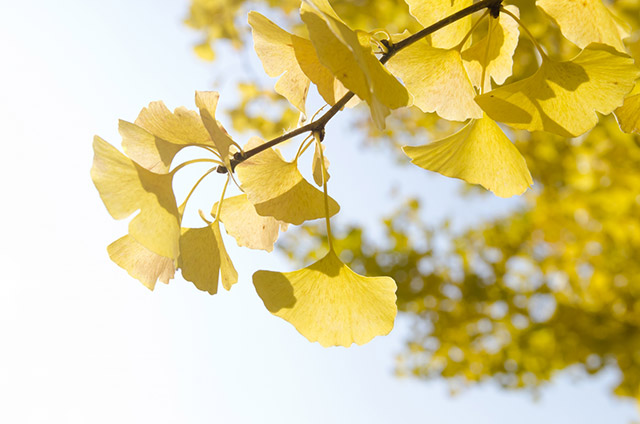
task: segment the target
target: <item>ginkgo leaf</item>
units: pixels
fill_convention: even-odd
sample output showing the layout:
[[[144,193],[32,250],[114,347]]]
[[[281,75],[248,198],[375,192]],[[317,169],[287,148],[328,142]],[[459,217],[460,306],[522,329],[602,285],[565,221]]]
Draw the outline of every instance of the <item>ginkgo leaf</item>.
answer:
[[[387,67],[403,81],[409,91],[413,96],[415,105],[425,112],[435,112],[440,116],[448,120],[462,121],[472,118],[482,118],[482,111],[474,99],[477,94],[464,67],[461,55],[458,50],[449,50],[431,47],[425,41],[420,41],[400,51],[389,60]]]
[[[108,253],[112,261],[127,271],[129,275],[138,280],[149,289],[153,290],[158,280],[166,284],[174,277],[175,271],[175,261],[169,258],[156,254],[145,247],[129,235],[126,235],[112,243],[107,247]]]
[[[252,29],[255,50],[262,63],[266,73],[271,77],[276,77],[282,75],[275,86],[275,91],[289,100],[300,112],[305,113],[305,104],[310,82],[308,78],[299,66],[294,47],[294,38],[300,38],[284,30],[258,12],[250,11],[248,17],[248,21]]]
[[[141,211],[129,222],[129,234],[138,242],[156,254],[175,260],[179,256],[180,217],[172,188],[172,174],[156,174],[151,172],[132,161],[104,140],[96,136],[93,143],[94,155],[91,177],[104,203],[112,217],[116,219],[124,219],[138,210]]]
[[[247,247],[253,249],[259,249],[271,252],[281,230],[286,231],[288,225],[269,216],[264,216],[258,215],[255,208],[248,200],[246,194],[224,199],[220,214],[220,220],[224,225],[226,232],[235,239],[239,246]],[[215,202],[211,212],[214,217],[217,212],[219,203]]]
[[[533,182],[524,158],[495,122],[485,115],[479,120],[473,120],[458,132],[442,140],[418,147],[408,146],[403,147],[403,151],[411,158],[411,162],[425,169],[436,172],[449,177],[458,178],[473,184],[479,184],[501,197],[509,197],[522,194]]]
[[[323,181],[329,181],[330,176],[328,170],[330,163],[326,156],[327,155],[321,155],[319,149],[320,145],[324,153],[325,148],[324,144],[315,143],[315,148],[312,163],[313,174],[314,182],[319,186],[323,186]],[[321,160],[321,156],[324,157],[324,180],[323,179],[323,169]]]
[[[414,16],[423,27],[427,27],[456,12],[473,4],[473,0],[405,0],[409,7],[411,15]],[[465,17],[431,34],[431,45],[438,48],[449,49],[459,44],[471,28],[472,22],[470,17]]]
[[[371,36],[361,31],[355,31],[349,28],[336,14],[326,0],[305,0],[301,7],[301,16],[308,29],[311,41],[321,61],[345,87],[352,91],[369,105],[374,122],[380,128],[385,128],[385,118],[390,114],[390,109],[394,109],[408,105],[410,101],[407,91],[397,79],[387,71],[373,53],[371,46]]]
[[[396,300],[396,284],[391,277],[367,277],[356,274],[338,258],[332,249],[323,259],[301,270],[286,273],[267,271],[257,271],[253,276],[254,286],[269,312],[291,323],[303,335],[312,342],[318,341],[322,346],[349,346],[355,343],[359,345],[367,343],[375,336],[388,334],[391,330],[397,313]]]
[[[119,132],[122,137],[122,145],[127,156],[145,168],[155,173],[165,174],[169,172],[173,160],[175,156],[185,145],[172,143],[156,136],[139,126],[120,119],[119,124]]]
[[[640,75],[640,71],[633,63],[633,59],[605,44],[591,44],[571,61],[558,62],[545,57],[541,66],[535,74],[525,79],[501,87],[477,97],[476,101],[491,118],[516,128],[531,131],[545,131],[568,137],[581,135],[595,126],[598,120],[597,112],[607,115],[621,105],[626,94],[632,89],[635,79]]]
[[[621,52],[626,52],[622,39],[628,36],[628,29],[623,26],[618,18],[614,16],[601,0],[537,0],[536,5],[540,8],[556,22],[564,36],[579,47],[584,48],[592,43],[600,43],[609,45]]]
[[[119,131],[122,137],[122,145],[125,152],[129,157],[143,167],[156,173],[167,173],[176,154],[185,147],[200,145],[215,149],[215,145],[212,141],[198,113],[182,107],[177,108],[173,113],[161,102],[151,102],[148,107],[143,109],[133,124],[122,120],[119,123]]]
[[[236,145],[232,139],[218,123],[214,116],[219,98],[219,93],[215,92],[210,92],[196,91],[195,100],[196,106],[199,108],[202,121],[215,147],[228,170],[232,169],[230,162],[232,156],[231,147]]]
[[[239,164],[236,168],[236,173],[249,200],[254,206],[258,214],[264,216],[270,216],[280,221],[297,225],[305,221],[324,217],[324,200],[323,193],[306,181],[299,171],[295,162],[286,162],[274,149],[268,149]],[[339,206],[333,199],[329,197],[329,206],[330,216],[335,215],[339,210]]]
[[[622,130],[627,133],[635,133],[640,134],[640,80],[635,86],[631,93],[625,98],[623,105],[615,110],[615,114]]]
[[[237,282],[238,275],[226,251],[219,226],[219,221],[217,220],[207,227],[199,228],[182,228],[182,234],[180,238],[180,251],[179,266],[182,271],[183,278],[194,283],[199,290],[206,291],[212,295],[217,293],[219,279],[221,278],[222,285],[226,290],[230,290],[231,286]]]
[[[462,56],[468,75],[474,86],[480,88],[481,84],[483,69],[486,69],[485,82],[485,89],[490,89],[490,77],[500,86],[512,74],[513,60],[513,55],[517,46],[519,37],[519,28],[517,22],[509,16],[501,13],[497,19],[490,18],[490,33],[467,49],[462,52]],[[504,7],[518,17],[520,12],[517,7],[510,5]]]

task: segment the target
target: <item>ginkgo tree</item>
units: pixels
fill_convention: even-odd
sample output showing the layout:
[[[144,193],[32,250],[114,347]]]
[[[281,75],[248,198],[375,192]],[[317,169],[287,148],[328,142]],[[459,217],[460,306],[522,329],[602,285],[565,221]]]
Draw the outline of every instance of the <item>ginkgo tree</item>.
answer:
[[[364,104],[375,126],[384,130],[387,118],[397,110],[412,107],[450,121],[467,122],[462,129],[440,140],[420,146],[403,147],[404,153],[421,168],[482,186],[502,198],[522,194],[534,183],[524,158],[507,136],[512,130],[541,131],[567,137],[583,136],[598,123],[598,115],[615,113],[624,131],[636,131],[639,125],[638,90],[639,69],[623,44],[629,28],[600,1],[537,1],[541,19],[552,18],[567,39],[581,50],[573,59],[549,55],[521,20],[518,7],[499,0],[436,0],[406,0],[410,13],[423,28],[396,33],[381,28],[355,29],[347,24],[327,0],[302,0],[297,32],[287,31],[256,11],[247,15],[257,53],[268,76],[279,77],[273,89],[306,116],[306,100],[312,83],[330,109],[295,129],[266,141],[256,137],[240,145],[216,120],[217,92],[195,92],[196,112],[182,107],[172,112],[161,102],[151,102],[132,123],[120,121],[123,153],[96,136],[91,176],[110,215],[119,220],[137,213],[129,223],[128,234],[108,246],[110,258],[151,290],[157,281],[167,283],[178,270],[199,289],[215,295],[220,280],[227,291],[238,281],[238,274],[224,246],[220,223],[240,246],[271,251],[279,233],[294,225],[325,217],[329,251],[317,262],[294,272],[257,271],[253,276],[254,287],[270,312],[290,322],[304,336],[325,346],[362,344],[391,331],[396,314],[396,283],[388,276],[360,276],[340,260],[332,243],[330,220],[340,209],[328,193],[329,162],[324,155],[324,142],[332,138],[328,122],[344,108]],[[184,208],[203,179],[217,174],[226,179],[222,193],[211,201],[210,219],[202,212],[203,227],[183,228]],[[528,77],[512,80],[514,51],[523,36],[533,44],[538,54],[538,69]],[[211,165],[179,204],[172,186],[177,172],[197,162]],[[303,177],[297,162],[313,145],[312,176],[317,188]],[[303,135],[294,159],[288,161],[274,146]],[[202,157],[174,164],[176,155],[187,146],[201,150]],[[242,195],[226,197],[228,183],[238,184]],[[211,55],[205,44],[199,48],[202,55]]]

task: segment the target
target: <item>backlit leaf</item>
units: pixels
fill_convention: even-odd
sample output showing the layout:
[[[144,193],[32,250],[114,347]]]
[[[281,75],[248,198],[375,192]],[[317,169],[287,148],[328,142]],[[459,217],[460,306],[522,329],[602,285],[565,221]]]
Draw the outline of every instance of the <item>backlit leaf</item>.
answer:
[[[420,23],[423,27],[427,27],[456,12],[472,4],[473,0],[405,0],[409,6],[410,12]],[[470,17],[466,17],[437,31],[431,35],[431,45],[435,47],[446,49],[452,48],[462,41],[463,38],[471,28],[472,23]]]
[[[533,182],[525,161],[520,153],[495,122],[485,115],[482,119],[472,121],[458,132],[442,140],[421,146],[407,146],[402,149],[411,159],[412,163],[425,169],[436,172],[449,177],[458,178],[473,184],[479,184],[501,197],[509,197],[523,193]]]
[[[144,285],[151,290],[153,290],[158,280],[166,284],[174,277],[175,271],[175,261],[169,258],[156,254],[145,247],[129,235],[127,235],[110,244],[107,248],[111,260],[124,269],[133,277],[140,281]]]
[[[414,98],[414,105],[418,107],[425,112],[435,112],[444,119],[462,121],[472,118],[482,118],[482,111],[475,101],[476,92],[465,69],[460,52],[456,50],[449,50],[431,47],[425,41],[420,41],[395,54],[387,64],[388,68],[403,81],[407,88]]]
[[[545,57],[539,70],[532,76],[520,81],[501,87],[477,97],[476,101],[491,118],[516,128],[531,131],[545,131],[568,137],[581,135],[595,126],[598,120],[597,113],[608,114],[621,105],[625,96],[632,88],[635,80],[640,74],[630,57],[604,44],[591,44],[571,61],[558,62]]]
[[[179,253],[178,243],[180,232],[180,217],[172,188],[172,174],[155,174],[133,162],[104,140],[96,136],[93,143],[94,153],[94,160],[91,172],[92,179],[109,213],[116,219],[124,219],[139,210],[140,212],[129,222],[129,234],[138,242],[156,254],[175,260]]]
[[[387,277],[365,277],[357,274],[340,261],[332,249],[323,259],[303,269],[293,272],[284,273],[268,271],[254,272],[253,281],[259,295],[270,312],[293,324],[298,331],[312,342],[318,341],[322,346],[349,346],[354,343],[361,345],[368,342],[375,336],[388,334],[392,328],[397,311],[394,279]]]
[[[238,275],[228,255],[224,246],[218,220],[206,227],[200,228],[182,228],[182,234],[180,238],[180,248],[181,252],[179,262],[183,278],[194,283],[199,290],[206,291],[212,295],[217,293],[219,277],[221,277],[222,286],[227,290],[238,281]]]
[[[626,51],[622,39],[628,37],[628,28],[617,18],[610,11],[601,0],[537,0],[536,5],[557,22],[564,36],[582,49],[593,43],[601,43],[609,45],[621,52]]]
[[[637,82],[634,89],[632,91],[625,99],[623,105],[615,110],[615,114],[622,130],[628,133],[635,133],[640,134],[640,82]]]
[[[224,199],[220,214],[220,221],[223,222],[226,232],[235,239],[239,246],[247,247],[253,249],[259,249],[271,252],[281,230],[286,231],[288,225],[268,216],[262,216],[257,213],[254,206],[248,200],[246,194]],[[212,216],[217,213],[218,205],[217,201],[212,208]]]
[[[314,156],[313,155],[312,165],[314,182],[319,186],[323,186],[323,169],[321,161],[321,155],[319,149],[319,145],[323,150],[323,154],[325,149],[325,145],[323,144],[315,143]],[[328,181],[330,177],[328,170],[330,163],[326,156],[327,155],[322,155],[324,158],[324,181]]]
[[[215,113],[220,94],[216,92],[210,92],[196,91],[195,99],[196,105],[199,108],[202,121],[216,149],[220,155],[227,169],[232,169],[230,162],[232,155],[231,149],[235,144],[223,128],[220,126],[215,118]]]
[[[274,149],[268,149],[239,164],[236,168],[237,175],[243,189],[259,215],[273,217],[280,221],[297,225],[305,221],[324,217],[324,202],[323,193],[307,182],[300,173],[295,162],[286,162]],[[330,197],[329,202],[329,209],[331,217],[339,211],[339,205]]]
[[[490,77],[500,86],[512,74],[513,60],[513,55],[518,44],[519,30],[517,22],[510,17],[501,13],[497,19],[490,18],[490,35],[486,36],[461,53],[465,67],[474,86],[480,88],[483,69],[486,69],[485,86],[490,89]],[[505,8],[519,17],[519,12],[517,7],[510,5]]]

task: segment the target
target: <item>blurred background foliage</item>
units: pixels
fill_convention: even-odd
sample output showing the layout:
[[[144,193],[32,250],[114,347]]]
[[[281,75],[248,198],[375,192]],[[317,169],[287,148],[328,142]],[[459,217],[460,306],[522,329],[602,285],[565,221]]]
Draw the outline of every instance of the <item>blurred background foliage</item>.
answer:
[[[342,229],[335,244],[342,258],[358,273],[392,276],[398,284],[398,308],[413,321],[412,332],[398,361],[398,372],[422,378],[443,377],[451,381],[453,389],[491,378],[507,388],[535,387],[549,380],[556,372],[577,365],[592,374],[610,366],[620,370],[622,378],[614,393],[640,399],[640,136],[621,132],[614,118],[609,116],[587,135],[570,140],[542,133],[511,132],[511,137],[525,157],[535,181],[534,189],[526,192],[524,206],[507,216],[458,233],[445,224],[430,229],[422,221],[419,201],[409,200],[384,221],[385,240],[367,240],[358,224]],[[194,48],[199,57],[215,61],[219,43],[230,43],[244,54],[251,54],[251,38],[246,20],[247,11],[255,8],[267,11],[290,30],[301,32],[297,11],[299,0],[193,0],[186,24],[202,33],[202,43]],[[258,130],[266,139],[294,126],[299,118],[282,97],[253,80],[239,85],[240,98],[237,107],[229,111],[235,131]],[[367,142],[396,145],[417,144],[449,134],[458,126],[410,107],[391,114],[386,131],[378,131],[369,123],[368,114],[362,114],[356,125],[365,133]],[[381,27],[393,33],[419,29],[403,0],[334,0],[330,3],[352,27],[372,31]],[[533,0],[507,1],[519,7],[522,20],[552,57],[572,58],[579,50],[563,38],[557,27],[536,8]],[[310,225],[289,232],[278,246],[298,261],[307,263],[326,250],[323,226]],[[631,53],[640,63],[640,5],[636,0],[621,0],[607,3],[635,30],[626,41]],[[522,36],[514,58],[514,79],[533,74],[539,63],[530,40]],[[280,112],[280,119],[265,119],[250,111],[262,103]]]

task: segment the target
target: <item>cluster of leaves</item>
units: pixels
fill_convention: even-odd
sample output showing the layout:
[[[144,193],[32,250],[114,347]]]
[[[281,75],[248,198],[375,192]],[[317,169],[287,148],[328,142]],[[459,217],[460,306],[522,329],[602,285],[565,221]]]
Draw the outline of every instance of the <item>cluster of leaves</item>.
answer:
[[[257,12],[248,13],[256,51],[268,75],[280,77],[274,88],[304,115],[311,82],[330,108],[322,117],[268,142],[254,138],[241,148],[215,119],[218,93],[196,92],[197,113],[180,107],[172,113],[160,101],[149,104],[133,124],[121,121],[120,127],[125,155],[96,136],[92,178],[111,215],[118,220],[140,211],[129,223],[129,234],[109,246],[110,258],[151,289],[157,280],[168,282],[177,268],[200,289],[215,294],[219,278],[227,291],[237,280],[237,273],[225,250],[219,224],[243,247],[271,250],[281,228],[325,217],[329,251],[316,263],[291,273],[259,271],[253,275],[254,285],[268,310],[292,323],[304,336],[325,346],[361,344],[391,330],[396,313],[396,284],[390,277],[365,277],[354,272],[339,259],[331,242],[330,219],[340,208],[327,194],[328,166],[322,144],[326,123],[345,106],[366,103],[374,124],[382,129],[391,110],[413,105],[425,113],[433,112],[448,120],[468,122],[460,131],[439,141],[416,147],[404,147],[404,152],[420,167],[482,186],[504,198],[523,193],[533,182],[525,160],[496,121],[517,129],[553,133],[562,136],[580,136],[598,124],[597,112],[608,115],[615,110],[624,127],[635,127],[640,117],[634,93],[626,99],[640,74],[631,57],[623,51],[624,27],[599,0],[585,1],[580,8],[571,8],[574,2],[538,0],[537,5],[556,21],[564,35],[582,50],[572,61],[551,59],[526,28],[522,26],[540,55],[539,69],[529,77],[504,84],[513,71],[513,55],[519,40],[519,12],[517,6],[502,6],[500,0],[484,0],[474,5],[471,0],[407,1],[410,12],[425,29],[415,33],[392,34],[384,30],[356,31],[343,21],[326,0],[304,0],[299,12],[308,36],[291,34]],[[226,183],[219,201],[212,206],[212,221],[202,216],[207,225],[202,228],[182,228],[182,220],[189,197],[204,178],[215,172],[227,175],[227,184],[235,171],[242,194],[225,199]],[[194,162],[208,162],[212,166],[196,183],[184,202],[178,206],[172,187],[174,174]],[[298,158],[314,143],[313,175],[322,192],[304,179],[298,168]],[[293,161],[286,161],[272,146],[307,132]],[[199,147],[208,156],[174,166],[173,159],[186,146]],[[483,37],[473,34],[487,18],[489,24]],[[485,13],[474,21],[470,14],[484,9]]]

